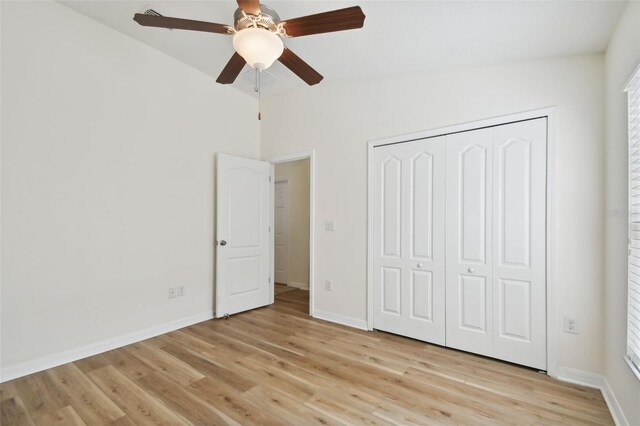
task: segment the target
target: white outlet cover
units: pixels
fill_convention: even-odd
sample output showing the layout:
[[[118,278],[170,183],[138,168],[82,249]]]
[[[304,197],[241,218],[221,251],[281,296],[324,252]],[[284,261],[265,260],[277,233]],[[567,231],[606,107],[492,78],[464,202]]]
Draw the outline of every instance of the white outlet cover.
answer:
[[[578,323],[577,319],[569,317],[564,317],[563,320],[563,331],[567,333],[576,334],[579,332]]]
[[[325,223],[325,230],[328,231],[335,231],[336,229],[336,222],[333,220],[326,220]]]

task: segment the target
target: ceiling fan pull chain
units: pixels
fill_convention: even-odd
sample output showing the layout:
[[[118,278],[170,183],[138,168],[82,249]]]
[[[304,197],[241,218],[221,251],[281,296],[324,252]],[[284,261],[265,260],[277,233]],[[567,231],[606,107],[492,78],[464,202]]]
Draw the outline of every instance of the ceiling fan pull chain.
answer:
[[[256,71],[256,75],[254,91],[258,93],[258,99],[259,103],[258,108],[258,120],[261,120],[261,89],[260,85],[261,85],[260,75],[261,71],[257,68],[254,70]]]

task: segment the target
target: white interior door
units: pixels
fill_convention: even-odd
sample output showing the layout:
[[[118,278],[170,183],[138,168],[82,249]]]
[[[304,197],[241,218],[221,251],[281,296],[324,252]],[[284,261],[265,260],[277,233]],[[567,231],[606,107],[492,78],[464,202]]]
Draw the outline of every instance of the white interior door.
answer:
[[[281,181],[275,183],[275,252],[275,283],[288,284],[289,254],[289,181]]]
[[[494,183],[493,200],[493,245],[494,257],[493,280],[493,327],[494,331],[493,352],[494,357],[546,370],[546,170],[546,118],[542,118],[495,127],[493,131],[493,179]]]
[[[445,281],[444,270],[445,148],[443,136],[413,142],[379,147],[374,149],[374,267],[374,328],[440,344],[445,344]]]
[[[448,135],[446,139],[447,232],[446,275],[446,338],[447,346],[489,356],[492,355],[493,304],[492,289],[492,163],[492,129],[488,128]]]
[[[271,279],[272,247],[269,233],[272,219],[271,208],[272,184],[270,180],[272,164],[223,154],[217,156],[217,196],[216,293],[216,318],[251,309],[272,303],[272,290],[273,284]]]

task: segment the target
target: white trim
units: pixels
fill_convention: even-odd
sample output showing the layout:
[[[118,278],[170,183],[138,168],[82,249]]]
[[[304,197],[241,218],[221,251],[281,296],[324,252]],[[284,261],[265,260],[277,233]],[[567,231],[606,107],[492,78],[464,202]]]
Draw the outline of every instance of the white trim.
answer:
[[[315,318],[336,323],[350,327],[359,329],[364,330],[368,330],[367,321],[361,319],[350,317],[345,316],[331,312],[323,311],[315,309],[313,317]]]
[[[508,123],[538,118],[547,117],[547,192],[546,196],[547,206],[546,216],[547,230],[547,304],[547,374],[553,377],[557,376],[557,347],[555,291],[555,262],[556,232],[555,209],[555,191],[556,181],[555,177],[556,161],[556,107],[548,107],[529,111],[449,126],[381,139],[369,141],[367,154],[368,158],[368,176],[367,180],[368,190],[367,195],[368,201],[367,268],[367,330],[373,330],[373,210],[373,172],[372,167],[373,149],[377,146],[399,143],[434,137],[486,127],[502,125]]]
[[[4,368],[0,371],[0,383],[4,382],[85,358],[124,346],[145,340],[156,336],[167,333],[198,323],[209,320],[214,318],[213,310],[209,310],[189,317],[150,327],[145,329],[76,348],[67,350],[30,361],[12,365]]]
[[[556,216],[555,212],[556,196],[556,147],[557,125],[557,116],[556,107],[544,110],[547,117],[547,187],[546,199],[547,203],[546,220],[546,246],[547,250],[546,255],[546,304],[547,314],[546,318],[547,324],[547,374],[553,377],[556,376],[558,367],[557,360],[557,339],[556,316],[556,282],[555,273],[556,269],[555,265],[556,251]]]
[[[617,426],[625,426],[630,425],[626,418],[616,398],[614,393],[609,384],[608,380],[603,376],[603,385],[600,389],[614,421]]]
[[[604,380],[603,376],[596,374],[566,367],[557,367],[557,379],[567,382],[599,389],[603,387]]]
[[[640,379],[640,371],[636,365],[633,362],[629,356],[625,355],[623,358],[625,362],[631,370],[632,372],[639,381]]]
[[[640,72],[640,63],[636,65],[636,66],[627,79],[624,85],[623,93],[624,92],[628,92],[630,88],[631,83],[636,75],[636,73]]]
[[[270,242],[270,268],[269,291],[269,303],[272,304],[275,302],[275,182],[275,168],[274,164],[270,164],[270,230],[269,234]]]
[[[310,197],[309,240],[309,313],[311,317],[315,316],[314,278],[315,268],[315,200],[316,177],[315,172],[315,150],[273,157],[266,161],[274,164],[300,160],[309,159],[309,165]],[[271,210],[274,211],[274,205]],[[272,246],[274,245],[274,241],[272,241]]]
[[[374,208],[373,201],[374,197],[373,188],[373,172],[372,168],[373,154],[373,150],[377,141],[369,141],[367,151],[367,201],[368,205],[367,210],[367,288],[366,296],[367,310],[367,330],[372,331],[373,329],[374,304],[373,285],[373,278],[374,274],[373,267],[373,245],[374,225],[373,214]]]
[[[627,426],[629,424],[606,378],[601,375],[587,372],[580,370],[563,367],[557,367],[557,378],[563,381],[598,389],[601,391],[608,408],[616,425],[621,426]]]
[[[549,107],[529,111],[502,116],[495,117],[459,124],[452,125],[401,135],[369,141],[369,145],[374,147],[379,146],[406,142],[445,135],[447,134],[456,133],[473,130],[486,127],[491,127],[529,119],[540,118],[554,114],[556,107]]]

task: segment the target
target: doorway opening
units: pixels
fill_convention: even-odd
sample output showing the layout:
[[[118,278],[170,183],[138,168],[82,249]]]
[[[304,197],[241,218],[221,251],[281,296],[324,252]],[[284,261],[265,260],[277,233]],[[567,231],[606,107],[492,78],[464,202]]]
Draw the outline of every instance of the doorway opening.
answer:
[[[313,185],[312,176],[313,164],[312,153],[271,161],[274,165],[274,194],[273,198],[274,228],[273,238],[274,272],[274,291],[275,303],[289,310],[312,315],[312,277],[313,265],[312,259],[313,199]]]

